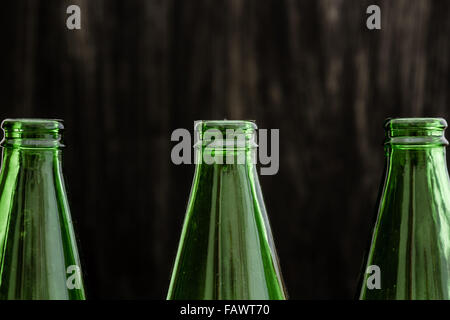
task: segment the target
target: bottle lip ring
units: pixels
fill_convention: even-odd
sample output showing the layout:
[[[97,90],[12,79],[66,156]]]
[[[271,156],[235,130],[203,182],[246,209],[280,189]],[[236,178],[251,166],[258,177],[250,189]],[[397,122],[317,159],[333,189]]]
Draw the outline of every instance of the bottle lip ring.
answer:
[[[384,146],[388,146],[403,149],[420,149],[433,147],[437,147],[446,146],[450,143],[443,137],[414,137],[410,138],[402,137],[392,137],[394,138],[387,139]]]
[[[194,123],[194,130],[200,132],[210,129],[216,129],[220,130],[233,129],[256,130],[257,126],[254,120],[229,120],[225,119],[223,120],[196,120]]]
[[[25,132],[29,131],[38,132],[56,132],[64,129],[63,120],[59,119],[32,118],[31,118],[9,118],[2,121],[1,128],[6,132]]]
[[[397,129],[408,129],[415,130],[413,129],[436,130],[442,130],[446,129],[448,125],[446,120],[443,118],[432,118],[425,117],[421,118],[389,118],[385,120],[384,126],[386,130]]]

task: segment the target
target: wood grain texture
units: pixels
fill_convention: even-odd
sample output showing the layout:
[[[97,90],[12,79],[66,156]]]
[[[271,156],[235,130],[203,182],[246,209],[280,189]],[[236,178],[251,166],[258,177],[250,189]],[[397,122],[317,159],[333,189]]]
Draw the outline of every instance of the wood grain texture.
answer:
[[[383,124],[385,117],[438,116],[449,119],[450,59],[450,5],[449,1],[402,0],[390,1],[342,0],[192,0],[94,0],[22,0],[6,2],[3,12],[2,79],[0,117],[47,117],[64,119],[66,124],[65,172],[74,219],[80,240],[89,298],[165,298],[193,173],[193,166],[175,166],[170,163],[171,133],[175,128],[192,128],[194,119],[255,119],[260,128],[280,128],[280,172],[274,176],[262,176],[261,180],[285,279],[291,298],[352,298],[366,245],[370,235],[383,168]],[[369,4],[380,4],[382,12],[382,31],[370,31],[365,28],[366,9]],[[65,27],[66,9],[69,4],[79,4],[82,11],[82,31],[70,31]]]

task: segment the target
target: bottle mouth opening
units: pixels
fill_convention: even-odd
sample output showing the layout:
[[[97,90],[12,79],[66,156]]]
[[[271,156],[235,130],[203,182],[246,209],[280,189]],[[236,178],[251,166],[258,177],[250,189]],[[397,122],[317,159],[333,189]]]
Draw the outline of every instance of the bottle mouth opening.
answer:
[[[447,123],[445,119],[441,118],[395,118],[391,119],[387,119],[385,123],[386,139],[385,144],[396,145],[423,146],[436,146],[449,145],[444,135],[444,132],[447,127]]]
[[[4,138],[0,145],[3,147],[20,147],[37,148],[42,147],[46,148],[63,147],[61,142],[62,138],[62,132],[64,129],[63,121],[56,119],[7,119],[2,122],[1,127],[4,132]]]
[[[196,141],[193,147],[197,149],[226,150],[245,150],[252,149],[257,147],[256,140],[256,134],[257,126],[255,122],[251,120],[200,120],[195,121],[194,128]]]

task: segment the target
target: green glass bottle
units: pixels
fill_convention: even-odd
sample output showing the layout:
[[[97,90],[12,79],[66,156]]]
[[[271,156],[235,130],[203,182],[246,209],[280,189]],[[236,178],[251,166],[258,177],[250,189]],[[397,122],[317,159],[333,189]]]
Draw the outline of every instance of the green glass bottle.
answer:
[[[196,168],[186,214],[167,298],[168,299],[206,300],[285,299],[286,295],[278,260],[263,200],[255,166],[256,152],[255,134],[256,126],[252,121],[199,121],[195,123],[196,141]],[[229,132],[234,132],[243,139],[233,137]]]
[[[362,277],[359,299],[395,299],[399,300],[422,299],[450,299],[450,185],[447,169],[445,147],[448,143],[444,136],[444,131],[447,126],[445,119],[425,118],[388,119],[385,126],[386,133],[385,153],[387,158],[385,179],[379,202],[379,208],[370,248]]]
[[[85,296],[76,244],[63,179],[61,163],[61,133],[63,126],[60,121],[35,119],[7,119],[2,124],[5,136],[2,142],[3,158],[0,176],[0,299],[47,300],[85,299]]]

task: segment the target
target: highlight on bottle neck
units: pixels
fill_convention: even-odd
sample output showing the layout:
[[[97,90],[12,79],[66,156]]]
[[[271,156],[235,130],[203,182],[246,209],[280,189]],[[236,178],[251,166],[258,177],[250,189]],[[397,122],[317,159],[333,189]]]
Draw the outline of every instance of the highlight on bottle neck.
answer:
[[[10,148],[56,148],[65,147],[62,143],[62,132],[64,128],[62,120],[46,119],[5,119],[1,126],[4,132],[4,138],[1,143],[1,147]]]
[[[386,137],[385,144],[389,146],[393,146],[401,148],[427,148],[432,147],[447,146],[448,142],[444,136],[444,132],[447,127],[447,123],[445,119],[441,118],[397,118],[393,119],[387,119],[385,123]]]

